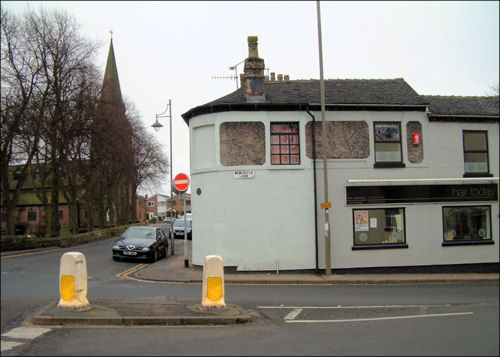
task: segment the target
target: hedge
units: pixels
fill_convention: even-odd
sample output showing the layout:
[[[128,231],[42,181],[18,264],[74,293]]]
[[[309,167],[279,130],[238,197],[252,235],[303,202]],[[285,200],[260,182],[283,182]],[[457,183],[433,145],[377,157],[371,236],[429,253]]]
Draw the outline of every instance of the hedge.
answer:
[[[132,225],[123,225],[125,226],[112,227],[79,234],[55,237],[38,237],[30,235],[14,236],[1,236],[1,251],[23,250],[53,247],[60,247],[65,248],[107,239],[120,234]]]

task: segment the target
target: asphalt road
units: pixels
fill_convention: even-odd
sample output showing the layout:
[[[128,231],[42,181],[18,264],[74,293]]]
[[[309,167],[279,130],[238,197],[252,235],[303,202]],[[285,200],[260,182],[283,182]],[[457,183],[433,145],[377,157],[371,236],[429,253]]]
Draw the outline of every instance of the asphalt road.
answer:
[[[181,326],[177,327],[75,328],[51,328],[38,336],[19,339],[8,337],[18,328],[26,328],[25,320],[40,306],[59,300],[58,279],[60,258],[66,251],[79,251],[86,255],[88,270],[88,301],[116,301],[120,299],[161,299],[178,302],[199,303],[201,298],[201,284],[177,284],[142,282],[120,279],[117,274],[135,266],[135,262],[115,262],[110,258],[113,239],[89,245],[1,259],[1,312],[2,356],[19,355],[495,355],[499,354],[499,289],[497,284],[479,284],[342,286],[316,285],[297,286],[251,285],[226,285],[226,302],[258,311],[262,317],[257,322],[243,325],[198,327]],[[4,351],[7,342],[20,344]]]

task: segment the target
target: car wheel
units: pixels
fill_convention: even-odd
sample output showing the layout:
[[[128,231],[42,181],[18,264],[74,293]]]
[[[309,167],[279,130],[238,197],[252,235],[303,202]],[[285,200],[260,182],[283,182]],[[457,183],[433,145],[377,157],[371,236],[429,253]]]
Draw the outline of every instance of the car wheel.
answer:
[[[118,261],[121,259],[118,257],[114,256],[112,257],[114,261]]]
[[[156,250],[155,249],[151,258],[151,260],[153,263],[157,261],[158,259],[158,251]]]
[[[168,245],[166,245],[164,249],[164,258],[167,258],[168,252]]]

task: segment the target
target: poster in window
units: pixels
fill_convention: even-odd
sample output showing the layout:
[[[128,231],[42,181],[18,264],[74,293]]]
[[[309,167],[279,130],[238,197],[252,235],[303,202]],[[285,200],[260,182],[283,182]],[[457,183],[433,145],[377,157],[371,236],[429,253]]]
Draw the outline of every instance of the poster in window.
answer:
[[[356,211],[354,212],[355,226],[355,231],[368,231],[369,227],[368,223],[369,223],[368,211]]]

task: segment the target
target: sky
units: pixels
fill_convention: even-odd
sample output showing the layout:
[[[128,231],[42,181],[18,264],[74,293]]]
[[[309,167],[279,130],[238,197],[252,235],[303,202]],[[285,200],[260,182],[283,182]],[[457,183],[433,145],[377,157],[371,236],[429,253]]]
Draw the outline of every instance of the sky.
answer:
[[[237,82],[229,77],[243,73],[243,62],[236,67],[236,71],[229,68],[244,60],[248,54],[247,36],[258,36],[258,51],[269,72],[289,75],[291,79],[320,79],[317,10],[317,1],[54,1],[1,1],[2,8],[21,14],[29,6],[32,10],[56,8],[67,11],[81,26],[81,34],[90,40],[102,42],[97,58],[98,64],[104,73],[111,34],[111,30],[122,95],[135,106],[147,128],[156,136],[165,153],[169,156],[169,117],[159,118],[163,128],[157,133],[151,127],[158,115],[166,111],[169,98],[172,103],[172,176],[182,172],[190,175],[189,152],[189,130],[181,115],[193,108],[221,97],[237,89]],[[418,94],[473,96],[490,95],[499,82],[499,1],[494,1],[345,1],[320,1],[324,79],[380,79],[403,78]],[[139,194],[170,194],[168,173],[162,186],[140,188]]]

